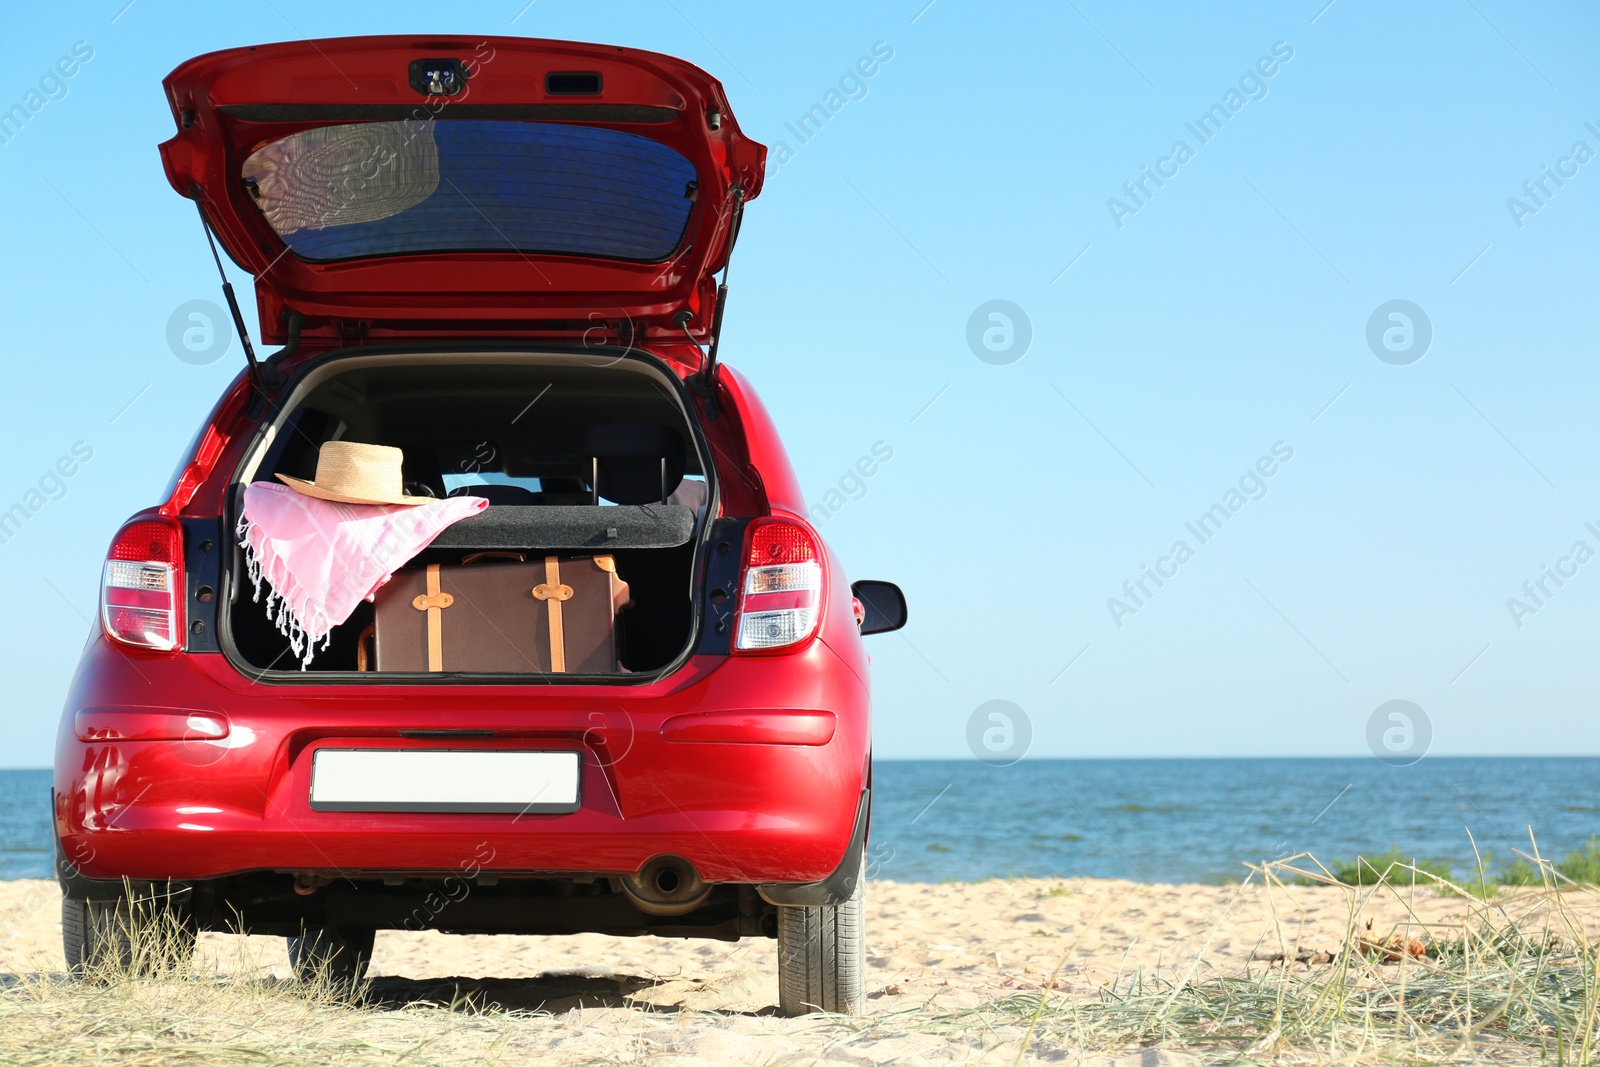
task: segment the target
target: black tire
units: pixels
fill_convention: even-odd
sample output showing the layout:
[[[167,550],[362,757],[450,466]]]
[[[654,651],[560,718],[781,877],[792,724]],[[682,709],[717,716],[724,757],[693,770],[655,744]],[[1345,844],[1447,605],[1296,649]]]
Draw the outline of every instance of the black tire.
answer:
[[[353,990],[363,979],[369,966],[375,939],[375,930],[370,927],[328,926],[306,926],[300,935],[287,937],[289,960],[296,980],[306,985],[325,980],[340,989]]]
[[[106,905],[62,897],[62,932],[64,953],[69,973],[80,978],[109,967],[117,971],[130,970],[132,962],[132,947],[130,938],[113,923],[107,922],[105,915]]]
[[[82,901],[62,897],[62,928],[63,948],[68,970],[75,977],[144,976],[185,967],[192,958],[196,941],[195,929],[182,913],[162,903],[145,900],[130,908],[128,901]]]
[[[781,1014],[792,1017],[820,1011],[853,1016],[861,1013],[864,1003],[865,951],[864,912],[865,878],[858,876],[851,896],[837,906],[782,906],[778,907],[779,1005]]]

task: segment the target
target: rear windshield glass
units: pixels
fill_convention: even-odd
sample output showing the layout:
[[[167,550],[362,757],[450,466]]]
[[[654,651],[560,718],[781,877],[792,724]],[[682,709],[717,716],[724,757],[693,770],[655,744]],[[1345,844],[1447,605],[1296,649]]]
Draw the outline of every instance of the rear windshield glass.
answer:
[[[270,225],[296,255],[319,261],[438,251],[508,251],[568,254],[650,262],[669,258],[683,238],[696,193],[694,166],[676,150],[640,135],[594,127],[500,120],[374,122],[313,128],[267,143],[246,158],[241,176]]]

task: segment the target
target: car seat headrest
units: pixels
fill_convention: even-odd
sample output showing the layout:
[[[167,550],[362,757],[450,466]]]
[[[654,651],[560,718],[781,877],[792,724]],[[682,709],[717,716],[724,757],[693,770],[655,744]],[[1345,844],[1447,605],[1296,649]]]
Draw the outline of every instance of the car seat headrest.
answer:
[[[593,473],[597,495],[620,504],[661,503],[677,488],[685,473],[685,444],[682,434],[668,426],[638,423],[607,423],[590,426],[583,435],[583,451],[593,462]]]

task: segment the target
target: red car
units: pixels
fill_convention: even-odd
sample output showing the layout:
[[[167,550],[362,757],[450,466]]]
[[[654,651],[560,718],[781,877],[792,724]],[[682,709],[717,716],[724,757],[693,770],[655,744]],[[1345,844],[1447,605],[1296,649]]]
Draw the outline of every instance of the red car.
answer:
[[[261,341],[282,347],[258,361],[225,283],[248,365],[204,422],[159,504],[128,519],[107,550],[99,624],[73,678],[59,730],[53,792],[66,957],[75,971],[127,951],[124,918],[138,899],[169,909],[185,929],[285,934],[296,970],[360,979],[378,929],[778,939],[782,1011],[857,1011],[863,986],[863,856],[872,795],[868,665],[861,635],[904,625],[905,599],[890,583],[847,583],[842,565],[817,534],[772,420],[743,376],[716,361],[728,262],[745,207],[761,190],[766,148],[741,134],[719,82],[690,63],[634,49],[530,39],[387,36],[284,43],[210,53],[180,65],[163,83],[178,131],[160,150],[171,186],[197,205],[207,236],[255,279]],[[319,445],[335,439],[401,447],[408,492],[488,496],[479,539],[443,536],[423,554],[460,561],[466,548],[553,546],[529,516],[560,519],[567,547],[603,545],[632,590],[614,674],[399,672],[363,669],[363,605],[304,669],[253,593],[237,534],[243,486],[281,474],[310,476]]]

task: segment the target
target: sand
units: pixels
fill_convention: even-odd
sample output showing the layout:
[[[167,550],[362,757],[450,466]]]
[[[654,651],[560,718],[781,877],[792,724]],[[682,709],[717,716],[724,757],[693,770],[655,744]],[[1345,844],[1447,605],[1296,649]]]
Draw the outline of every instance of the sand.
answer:
[[[1011,1063],[1024,1036],[1018,1027],[983,1035],[920,1033],[913,1021],[1041,987],[1055,975],[1055,996],[1091,999],[1104,984],[1139,969],[1197,976],[1240,973],[1252,954],[1340,947],[1353,906],[1383,934],[1406,921],[1407,911],[1444,932],[1464,914],[1469,902],[1419,889],[1403,900],[1391,890],[1354,892],[1336,887],[1279,888],[1270,893],[1258,886],[1152,885],[1110,880],[1019,879],[940,885],[873,882],[868,897],[868,1014],[893,1021],[863,1038],[836,1022],[776,1018],[775,951],[772,941],[723,942],[604,937],[453,936],[433,933],[379,932],[371,970],[377,1003],[337,1022],[374,1048],[397,1049],[425,1034],[431,1043],[417,1062],[832,1063]],[[53,882],[0,882],[0,972],[2,981],[61,971],[58,894]],[[288,976],[282,939],[205,934],[200,949],[225,972],[254,964]],[[1036,1045],[1029,1051],[1057,1061],[1153,1066],[1152,1053],[1093,1054]],[[509,1010],[507,1014],[448,1013],[436,1009],[462,997]]]

